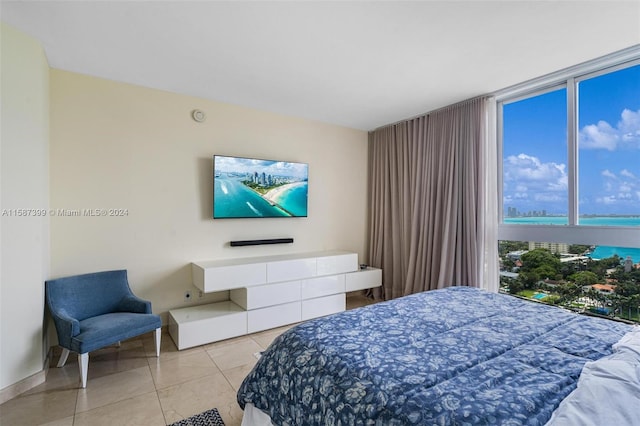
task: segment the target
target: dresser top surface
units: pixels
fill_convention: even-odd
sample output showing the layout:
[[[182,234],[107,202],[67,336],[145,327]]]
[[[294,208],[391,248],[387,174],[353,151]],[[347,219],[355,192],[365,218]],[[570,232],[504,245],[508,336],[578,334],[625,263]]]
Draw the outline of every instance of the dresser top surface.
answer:
[[[311,259],[316,258],[346,255],[354,255],[357,253],[340,250],[330,250],[328,251],[323,251],[277,255],[252,257],[209,260],[199,261],[193,262],[193,264],[204,269],[205,268],[231,266],[250,264],[259,264],[276,262],[294,260]]]

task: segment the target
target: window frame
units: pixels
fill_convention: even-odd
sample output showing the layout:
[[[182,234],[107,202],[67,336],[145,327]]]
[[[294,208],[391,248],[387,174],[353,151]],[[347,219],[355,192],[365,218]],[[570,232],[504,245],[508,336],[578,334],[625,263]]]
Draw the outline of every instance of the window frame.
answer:
[[[497,180],[498,189],[498,240],[529,241],[539,241],[574,244],[604,245],[626,247],[640,247],[640,227],[594,226],[578,225],[578,196],[578,100],[577,85],[582,81],[640,64],[640,44],[627,49],[526,82],[504,89],[494,94],[496,102]],[[568,180],[568,225],[504,224],[503,163],[503,106],[511,103],[550,92],[565,87],[567,96],[567,158]]]

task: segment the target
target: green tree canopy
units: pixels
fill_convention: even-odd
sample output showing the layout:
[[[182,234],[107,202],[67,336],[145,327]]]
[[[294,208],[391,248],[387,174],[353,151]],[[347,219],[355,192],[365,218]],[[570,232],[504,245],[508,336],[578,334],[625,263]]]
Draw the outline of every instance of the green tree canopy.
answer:
[[[599,281],[599,277],[594,273],[590,271],[580,271],[569,276],[569,280],[580,286],[592,285]]]
[[[626,282],[619,282],[616,287],[615,293],[627,297],[640,294],[640,283]]]
[[[545,264],[536,268],[533,272],[535,272],[540,278],[541,279],[556,279],[557,272],[555,268],[554,269],[552,265]]]
[[[577,254],[581,254],[589,250],[591,246],[587,245],[582,245],[572,244],[574,245],[569,245],[568,249],[569,253]]]
[[[521,260],[523,264],[521,270],[526,272],[539,270],[537,268],[546,267],[542,270],[548,272],[553,271],[553,273],[549,273],[549,278],[553,278],[561,269],[561,261],[547,249],[540,248],[529,251],[521,256]]]
[[[503,256],[510,252],[522,250],[528,250],[528,242],[518,241],[500,240],[498,247],[500,256]]]
[[[614,256],[608,258],[602,259],[598,262],[606,268],[615,268],[621,265],[621,258],[616,254],[614,254]]]
[[[519,274],[518,279],[524,289],[535,289],[537,285],[541,278],[535,271],[521,271]]]

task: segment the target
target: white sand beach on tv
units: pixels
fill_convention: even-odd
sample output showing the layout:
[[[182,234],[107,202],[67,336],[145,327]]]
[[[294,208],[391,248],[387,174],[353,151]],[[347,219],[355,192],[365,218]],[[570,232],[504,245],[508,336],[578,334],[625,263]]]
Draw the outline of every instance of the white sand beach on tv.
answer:
[[[300,186],[305,185],[305,182],[297,182],[293,183],[290,183],[282,185],[270,190],[262,196],[270,202],[278,203],[278,199],[286,192],[296,187]]]

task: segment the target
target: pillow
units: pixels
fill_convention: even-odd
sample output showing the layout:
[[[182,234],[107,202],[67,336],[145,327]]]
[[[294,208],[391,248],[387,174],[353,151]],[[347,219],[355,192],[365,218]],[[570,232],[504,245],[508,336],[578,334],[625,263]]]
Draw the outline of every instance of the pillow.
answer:
[[[608,425],[614,425],[618,426],[639,424],[640,414],[640,327],[636,327],[613,346],[614,353],[595,361],[586,363],[578,380],[577,388],[562,401],[547,424],[556,426],[565,425],[597,426]]]
[[[628,352],[631,356],[635,356],[640,362],[640,326],[635,326],[632,330],[624,335],[617,343],[612,346],[614,352],[622,352],[626,353]]]

